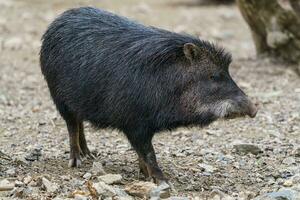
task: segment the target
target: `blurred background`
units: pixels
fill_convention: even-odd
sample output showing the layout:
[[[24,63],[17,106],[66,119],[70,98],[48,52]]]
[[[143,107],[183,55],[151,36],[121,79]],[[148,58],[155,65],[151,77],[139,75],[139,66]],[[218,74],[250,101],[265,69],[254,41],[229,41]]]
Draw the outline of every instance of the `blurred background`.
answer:
[[[237,83],[254,101],[259,102],[260,111],[255,119],[246,118],[227,121],[219,121],[203,129],[197,128],[184,129],[158,134],[154,139],[154,144],[160,165],[176,190],[171,192],[171,196],[187,197],[191,199],[217,199],[223,195],[229,199],[250,199],[270,193],[277,194],[278,190],[285,191],[284,195],[289,195],[288,190],[298,197],[300,184],[299,150],[300,120],[300,79],[297,73],[299,49],[299,12],[291,3],[297,1],[268,1],[269,5],[262,3],[253,3],[251,12],[244,1],[177,0],[63,0],[44,1],[40,0],[0,0],[0,188],[9,185],[13,190],[0,191],[0,199],[16,197],[31,199],[67,197],[74,198],[77,190],[83,197],[92,198],[84,177],[97,163],[101,164],[106,172],[119,174],[123,177],[121,185],[113,186],[122,190],[127,184],[144,178],[139,174],[137,157],[124,136],[113,130],[94,130],[86,123],[86,133],[89,146],[97,156],[95,161],[84,160],[84,168],[70,170],[67,166],[69,143],[65,124],[55,109],[40,71],[39,62],[40,39],[47,27],[56,16],[69,8],[84,6],[91,6],[102,8],[145,24],[177,32],[185,32],[216,43],[224,47],[233,54],[233,61],[230,71]],[[54,187],[53,191],[46,186],[41,177],[46,177]],[[269,16],[278,9],[278,15]],[[265,14],[262,10],[272,8]],[[15,180],[20,182],[16,188]],[[251,29],[247,23],[253,24]]]

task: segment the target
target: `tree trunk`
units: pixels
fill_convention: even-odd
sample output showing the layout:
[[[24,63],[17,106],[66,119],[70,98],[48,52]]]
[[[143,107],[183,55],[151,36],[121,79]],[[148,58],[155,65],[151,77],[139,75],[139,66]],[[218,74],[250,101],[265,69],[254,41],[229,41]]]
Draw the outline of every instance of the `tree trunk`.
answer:
[[[300,74],[300,0],[237,0],[237,3],[242,15],[250,27],[258,56],[259,55],[271,55],[284,60],[285,61],[293,63],[297,65],[298,71]]]

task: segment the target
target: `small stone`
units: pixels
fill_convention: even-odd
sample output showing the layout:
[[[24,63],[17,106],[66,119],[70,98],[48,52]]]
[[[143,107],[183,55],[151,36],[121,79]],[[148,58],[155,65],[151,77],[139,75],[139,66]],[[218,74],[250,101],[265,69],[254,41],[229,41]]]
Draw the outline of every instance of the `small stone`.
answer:
[[[28,176],[24,177],[23,181],[26,185],[30,183],[32,179],[32,177],[31,176]]]
[[[295,158],[291,157],[289,157],[285,158],[282,162],[282,163],[287,165],[291,165],[296,163]]]
[[[108,174],[100,176],[97,178],[101,181],[105,182],[107,184],[114,184],[121,183],[122,177],[120,174]]]
[[[75,187],[81,187],[83,184],[84,186],[85,180],[81,180],[73,178],[74,179],[72,179],[69,181],[72,186]]]
[[[134,200],[134,198],[128,195],[124,190],[119,188],[115,188],[116,195],[118,196],[118,200]]]
[[[23,199],[27,197],[29,197],[33,198],[35,195],[35,197],[39,196],[38,193],[38,188],[26,187],[27,188],[21,187],[16,187],[11,191],[10,196],[11,196],[18,199]]]
[[[90,192],[86,191],[79,190],[75,190],[74,193],[73,191],[71,196],[75,198],[76,200],[76,198],[80,200],[84,200],[88,198],[87,197],[90,195]],[[85,196],[86,198],[84,198]]]
[[[300,174],[296,174],[291,178],[293,182],[294,183],[299,185],[300,183]]]
[[[213,173],[216,169],[216,168],[210,165],[203,163],[198,164],[198,166],[204,171],[209,173]]]
[[[6,179],[2,180],[0,182],[0,191],[9,191],[13,189],[14,188],[14,184],[9,181]]]
[[[234,200],[234,198],[226,194],[218,189],[214,189],[211,193],[211,199],[214,200]]]
[[[158,200],[160,199],[164,199],[170,197],[170,187],[166,182],[162,182],[159,186],[154,188],[150,193],[150,196],[151,200],[158,199]]]
[[[261,195],[255,198],[254,200],[299,200],[300,193],[294,190],[288,189],[284,189],[277,192],[272,192]]]
[[[29,182],[28,185],[29,186],[33,187],[37,187],[38,185],[39,184],[35,181],[33,180]]]
[[[136,196],[142,198],[149,198],[150,194],[150,192],[157,186],[154,183],[150,182],[137,181],[129,184],[125,186],[125,191],[129,194],[133,196]]]
[[[29,152],[25,157],[25,160],[33,162],[34,161],[38,161],[39,159],[42,155],[42,148],[43,147],[40,146],[36,147]]]
[[[55,184],[51,182],[47,179],[44,177],[42,179],[42,183],[44,186],[47,192],[51,193],[55,193],[58,189],[58,186]]]
[[[127,197],[119,197],[115,199],[122,200],[134,200],[134,198],[128,195]]]
[[[189,198],[187,197],[177,197],[173,196],[168,199],[169,200],[189,200]]]
[[[16,180],[15,182],[15,186],[18,187],[23,187],[25,184],[23,182]]]
[[[88,197],[82,195],[76,194],[74,197],[75,200],[88,200]]]
[[[286,180],[283,184],[283,186],[288,187],[289,187],[293,186],[293,182],[290,178],[289,180]]]
[[[16,169],[15,168],[11,168],[6,171],[4,172],[9,176],[15,176],[16,174]]]
[[[88,172],[84,174],[83,177],[85,179],[89,180],[91,178],[92,174]]]
[[[18,188],[20,187],[16,188],[18,187],[15,188],[11,191],[10,196],[14,197],[15,198],[24,198],[25,197],[24,192],[24,188]]]
[[[258,154],[263,152],[259,147],[253,144],[236,144],[233,146],[236,152],[240,154],[246,154],[250,153],[255,155],[259,155]]]
[[[62,179],[66,181],[68,181],[72,178],[68,175],[64,175],[60,177],[62,178]]]
[[[112,186],[108,185],[103,182],[99,182],[97,183],[93,183],[93,188],[96,190],[97,194],[105,197],[110,197],[116,195],[116,192]]]
[[[52,200],[64,200],[66,199],[58,196],[57,196]]]
[[[99,162],[93,162],[93,165],[90,171],[91,171],[92,175],[102,175],[106,174],[106,173],[103,168],[102,164]]]

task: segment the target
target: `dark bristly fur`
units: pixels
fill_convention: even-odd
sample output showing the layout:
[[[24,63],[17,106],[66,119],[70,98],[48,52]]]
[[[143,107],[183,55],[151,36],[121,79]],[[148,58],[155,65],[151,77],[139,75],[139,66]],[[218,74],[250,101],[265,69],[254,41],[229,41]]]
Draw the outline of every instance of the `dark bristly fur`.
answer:
[[[70,135],[71,149],[71,159],[79,159],[77,155],[80,149],[88,152],[87,148],[77,142],[76,138],[85,134],[77,128],[85,119],[100,128],[112,127],[124,132],[146,166],[151,168],[150,175],[158,179],[163,179],[163,175],[157,165],[151,141],[154,133],[166,129],[172,129],[179,126],[198,125],[206,125],[218,118],[211,108],[200,112],[197,106],[208,105],[208,101],[213,102],[241,94],[232,80],[228,72],[228,67],[231,61],[231,56],[222,49],[210,43],[188,35],[183,35],[152,27],[148,27],[103,10],[88,7],[67,10],[51,24],[43,37],[43,42],[40,55],[41,68],[47,82],[53,100],[62,116],[66,121]],[[183,46],[188,43],[198,46],[195,50],[199,55],[192,61],[188,59],[183,50]],[[227,82],[221,84],[226,88],[223,92],[215,89],[215,82],[211,84],[209,76],[219,77],[219,74],[224,74],[224,78]],[[71,163],[72,167],[79,163]]]

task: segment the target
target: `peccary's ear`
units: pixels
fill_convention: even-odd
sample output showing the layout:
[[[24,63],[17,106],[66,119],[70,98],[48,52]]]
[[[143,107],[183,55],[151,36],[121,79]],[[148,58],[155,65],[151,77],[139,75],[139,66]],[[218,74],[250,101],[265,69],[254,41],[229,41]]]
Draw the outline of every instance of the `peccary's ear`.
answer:
[[[210,58],[210,54],[208,50],[204,47],[200,47],[196,45],[193,43],[185,43],[183,47],[183,51],[186,58],[190,60],[191,62],[197,60],[205,60],[209,58]]]
[[[196,44],[190,43],[186,43],[185,45],[184,43],[183,50],[184,54],[188,60],[189,59],[191,61],[195,60],[196,59],[200,56],[200,48],[195,45]]]

